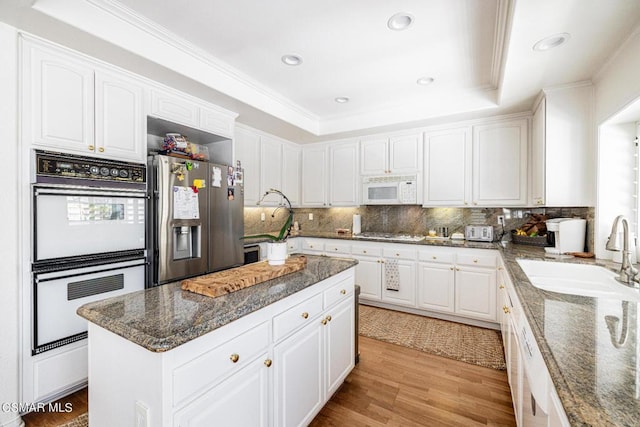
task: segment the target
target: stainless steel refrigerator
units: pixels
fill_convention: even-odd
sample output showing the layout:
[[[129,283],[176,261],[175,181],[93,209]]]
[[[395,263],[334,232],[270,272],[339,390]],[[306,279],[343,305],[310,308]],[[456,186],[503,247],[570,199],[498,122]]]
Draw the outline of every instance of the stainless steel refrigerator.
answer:
[[[148,250],[151,282],[152,286],[241,265],[244,261],[242,237],[244,233],[242,175],[229,166],[159,155],[149,157],[149,209]]]

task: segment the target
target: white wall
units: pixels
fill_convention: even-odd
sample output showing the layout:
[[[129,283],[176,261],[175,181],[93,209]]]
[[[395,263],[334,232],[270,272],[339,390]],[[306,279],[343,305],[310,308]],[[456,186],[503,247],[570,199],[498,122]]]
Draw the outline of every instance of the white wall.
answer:
[[[623,123],[619,123],[615,115],[640,101],[640,25],[635,30],[613,55],[594,80],[595,88],[595,122],[598,138],[598,174],[595,228],[595,255],[600,258],[611,258],[613,253],[603,250],[615,215],[622,214],[634,221],[635,200],[633,196],[635,189],[632,184],[635,179],[633,175],[634,161],[633,139],[637,136],[634,121],[640,120],[640,115],[634,119],[630,117]]]
[[[3,188],[0,194],[0,206],[2,206],[2,245],[0,245],[0,397],[0,404],[19,402],[19,299],[20,275],[22,262],[18,231],[21,227],[18,211],[19,197],[18,180],[19,150],[17,124],[17,33],[15,29],[0,22],[0,52],[2,52],[2,66],[0,70],[0,133],[3,140]],[[16,412],[5,411],[0,406],[0,426],[20,426],[24,423]]]

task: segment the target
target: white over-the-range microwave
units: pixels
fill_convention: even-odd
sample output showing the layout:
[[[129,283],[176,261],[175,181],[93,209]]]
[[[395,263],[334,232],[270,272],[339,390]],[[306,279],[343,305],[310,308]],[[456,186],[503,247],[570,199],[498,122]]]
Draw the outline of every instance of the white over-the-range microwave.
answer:
[[[373,176],[363,177],[363,198],[362,203],[366,205],[387,205],[410,204],[418,204],[417,175],[385,175],[383,176]]]

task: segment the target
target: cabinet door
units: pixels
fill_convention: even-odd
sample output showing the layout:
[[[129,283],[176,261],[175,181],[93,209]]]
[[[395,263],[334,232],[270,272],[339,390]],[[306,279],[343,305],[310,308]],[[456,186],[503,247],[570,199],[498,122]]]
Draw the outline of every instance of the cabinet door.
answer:
[[[195,401],[176,413],[174,420],[174,427],[202,427],[232,425],[249,427],[260,426],[266,427],[270,425],[269,399],[271,386],[270,375],[270,369],[265,362],[269,359],[267,352],[249,365],[214,388]]]
[[[474,126],[473,145],[473,204],[481,206],[521,206],[527,203],[526,191],[527,187],[527,119],[513,120],[513,121]]]
[[[422,133],[408,135],[394,136],[389,139],[389,168],[392,173],[416,173],[422,169]]]
[[[25,41],[24,48],[24,69],[23,73],[24,91],[23,121],[25,142],[85,154],[94,152],[94,72],[90,65],[79,59],[65,53],[46,49]]]
[[[532,123],[532,139],[530,157],[529,163],[531,168],[531,183],[530,187],[531,195],[531,204],[534,206],[545,205],[545,141],[546,137],[545,133],[546,117],[546,100],[542,99],[534,113]]]
[[[244,206],[255,206],[261,197],[260,190],[260,136],[257,134],[248,130],[240,128],[236,128],[234,141],[235,157],[235,161],[240,160],[244,173]]]
[[[377,301],[381,300],[381,294],[382,284],[381,279],[382,265],[379,258],[365,257],[358,257],[354,256],[354,258],[358,260],[358,264],[355,267],[355,284],[361,287],[360,299]]]
[[[260,194],[263,194],[271,188],[281,190],[282,186],[282,142],[276,140],[268,137],[262,136],[260,146],[261,157],[260,158],[261,171],[260,176]],[[270,195],[264,199],[261,205],[270,205],[274,206],[281,203],[281,198],[274,195]]]
[[[307,206],[322,207],[326,206],[327,170],[327,150],[325,146],[317,147],[303,147],[302,156],[302,205]]]
[[[111,158],[141,162],[145,162],[146,136],[146,117],[142,111],[143,93],[142,86],[133,80],[104,71],[96,71],[95,78],[95,107],[96,147],[98,153]]]
[[[356,141],[352,143],[338,143],[334,144],[329,147],[329,206],[357,206],[359,203],[358,199],[360,179],[358,168],[358,145]]]
[[[282,148],[282,179],[281,190],[289,199],[293,207],[294,206],[300,206],[300,190],[301,168],[301,148],[293,145],[284,144]]]
[[[456,307],[455,312],[459,314],[483,320],[496,321],[496,274],[495,270],[467,267],[457,267],[456,276]]]
[[[381,175],[389,172],[388,165],[388,138],[384,137],[379,138],[367,139],[361,141],[361,167],[360,172],[364,175]]]
[[[418,291],[417,302],[418,307],[436,311],[453,313],[455,308],[455,273],[453,265],[418,263],[418,278],[417,287]]]
[[[416,262],[404,260],[383,259],[382,284],[382,300],[392,303],[414,307],[416,306],[416,297],[415,293],[416,283]],[[397,275],[399,283],[398,290],[392,290],[386,288],[392,286],[388,281],[393,274],[394,264],[397,264]]]
[[[326,399],[329,399],[332,394],[337,390],[354,366],[355,344],[355,335],[354,301],[350,298],[339,305],[327,310],[325,318],[328,320],[325,330],[326,334],[326,366],[327,382]]]
[[[470,200],[471,186],[471,133],[469,127],[425,133],[425,152],[424,161],[425,189],[424,206],[466,206]]]
[[[231,115],[227,114],[211,109],[200,107],[200,122],[199,127],[204,130],[213,134],[228,137],[232,137],[234,133],[235,118]]]
[[[509,376],[508,378],[512,396],[516,425],[522,426],[522,413],[523,401],[522,388],[523,366],[522,355],[520,351],[519,344],[517,337],[517,328],[511,317],[510,320],[509,334],[510,346],[510,358]]]
[[[200,123],[199,116],[199,106],[193,102],[176,94],[172,94],[156,90],[152,90],[151,95],[151,115],[169,120],[178,123],[198,128]]]
[[[324,404],[324,350],[323,345],[324,327],[321,323],[321,319],[315,318],[313,323],[302,329],[284,341],[275,346],[273,361],[276,388],[275,401],[275,426],[307,426]]]

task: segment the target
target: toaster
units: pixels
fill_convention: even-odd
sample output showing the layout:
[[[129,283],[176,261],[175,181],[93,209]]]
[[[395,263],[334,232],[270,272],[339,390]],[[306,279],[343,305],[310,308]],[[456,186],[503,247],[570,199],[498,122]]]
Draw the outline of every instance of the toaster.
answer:
[[[471,241],[478,241],[493,242],[493,227],[489,225],[469,225],[465,227],[465,239]]]

